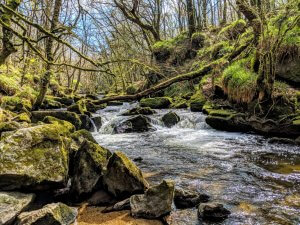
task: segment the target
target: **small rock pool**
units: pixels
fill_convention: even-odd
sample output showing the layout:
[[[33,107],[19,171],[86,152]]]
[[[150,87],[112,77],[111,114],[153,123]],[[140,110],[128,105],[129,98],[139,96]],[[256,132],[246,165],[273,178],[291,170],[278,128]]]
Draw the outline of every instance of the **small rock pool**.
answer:
[[[156,131],[142,133],[112,134],[112,124],[125,118],[119,114],[138,104],[125,103],[121,106],[110,106],[96,113],[103,118],[103,125],[100,131],[92,133],[99,144],[113,151],[120,150],[124,152],[132,159],[142,157],[142,161],[137,163],[150,183],[154,184],[158,183],[163,179],[173,179],[178,187],[201,191],[209,194],[212,198],[224,204],[232,213],[228,219],[221,223],[229,225],[248,224],[246,225],[263,224],[268,225],[273,224],[300,225],[300,147],[286,144],[270,144],[264,137],[252,134],[233,133],[218,131],[211,128],[205,123],[205,115],[184,110],[172,110],[181,117],[181,121],[175,126],[171,128],[164,127],[160,119],[166,113],[171,110],[158,110],[156,115],[150,116],[152,125],[156,128]],[[197,209],[175,210],[174,216],[178,225],[192,225],[201,224],[197,219]]]

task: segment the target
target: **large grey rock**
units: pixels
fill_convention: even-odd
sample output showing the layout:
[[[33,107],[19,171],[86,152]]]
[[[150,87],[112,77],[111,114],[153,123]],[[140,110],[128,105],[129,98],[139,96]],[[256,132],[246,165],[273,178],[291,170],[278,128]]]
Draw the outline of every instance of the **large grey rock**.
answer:
[[[107,171],[104,177],[104,183],[108,191],[116,197],[123,199],[127,198],[134,194],[143,193],[148,186],[147,180],[146,182],[141,171],[124,153],[120,152],[115,152],[110,158],[107,167]]]
[[[157,112],[149,107],[135,107],[137,108],[133,108],[129,110],[128,110],[121,115],[125,116],[140,115],[152,115],[156,113]]]
[[[83,194],[87,194],[92,192],[96,186],[102,176],[106,166],[108,158],[112,155],[107,149],[103,148],[97,144],[89,141],[85,141],[80,148],[76,153],[72,163],[73,169],[72,168],[73,174],[71,182],[71,191],[79,196]]]
[[[70,131],[74,131],[74,126],[68,122],[64,121],[53,121],[52,124],[39,125],[34,127],[26,128],[18,130],[2,139],[0,143],[0,189],[5,190],[11,190],[25,188],[32,190],[37,190],[64,187],[66,183],[68,172],[69,153],[67,148],[65,136],[70,134]]]
[[[62,203],[53,203],[45,206],[41,209],[29,212],[25,212],[20,214],[17,221],[16,225],[69,225],[73,223],[76,219],[77,215],[77,209],[75,208],[70,207]]]
[[[161,184],[149,188],[144,194],[140,195],[134,195],[130,198],[130,202],[131,212],[134,217],[140,217],[149,219],[153,219],[161,217],[171,212],[172,208],[172,204],[174,195],[174,181],[168,181],[164,180]]]
[[[207,201],[211,198],[208,195],[189,190],[179,189],[177,188],[175,189],[174,202],[176,206],[176,207],[181,209],[194,207],[202,203],[209,202]]]
[[[141,115],[137,115],[139,116],[134,116],[130,118],[120,122],[120,123],[115,125],[114,129],[114,133],[124,133],[141,132],[145,132],[154,129],[151,125],[150,123],[150,119],[148,117]]]
[[[15,192],[0,192],[0,224],[3,225],[7,225],[12,224],[15,219],[22,211],[26,210],[29,205],[34,199],[35,195],[33,194],[26,194]]]
[[[126,210],[130,210],[130,199],[128,198],[122,201],[118,202],[112,206],[105,208],[102,212],[106,213],[110,212],[119,211]]]
[[[180,118],[177,114],[173,112],[170,112],[166,114],[162,117],[162,120],[166,127],[170,127],[169,128],[177,124],[180,120]]]
[[[94,123],[96,130],[97,131],[99,131],[100,127],[101,129],[102,124],[102,120],[101,116],[95,116],[91,118]]]
[[[225,208],[224,207],[223,205],[219,203],[212,202],[210,203],[206,203],[200,204],[200,206],[198,208],[198,217],[203,220],[205,221],[209,221],[218,222],[226,219],[231,214],[230,211]]]

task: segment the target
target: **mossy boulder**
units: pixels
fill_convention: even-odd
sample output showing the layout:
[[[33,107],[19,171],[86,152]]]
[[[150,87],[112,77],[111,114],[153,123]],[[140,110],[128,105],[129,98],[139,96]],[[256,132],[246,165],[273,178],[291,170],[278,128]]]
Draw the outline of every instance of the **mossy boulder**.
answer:
[[[233,22],[229,25],[225,27],[220,31],[219,36],[224,36],[228,39],[233,40],[235,39],[244,32],[245,32],[246,28],[246,21],[242,19],[240,19]]]
[[[158,41],[160,42],[156,42],[152,47],[153,51],[153,54],[157,62],[162,63],[167,61],[170,57],[173,50],[173,46],[167,41]]]
[[[156,113],[157,112],[149,107],[137,107],[132,109],[131,109],[127,111],[122,114],[124,116],[140,115],[152,115]]]
[[[83,129],[75,132],[70,135],[71,139],[70,151],[72,155],[76,154],[76,153],[85,141],[87,141],[91,142],[95,144],[97,144],[97,142],[94,138],[92,134],[88,131],[84,129]]]
[[[23,110],[27,111],[28,110],[30,111],[32,108],[32,103],[30,100],[16,96],[4,96],[6,97],[2,97],[0,101],[1,101],[1,106],[4,110],[5,109],[12,111],[16,111],[18,112]]]
[[[6,225],[13,224],[14,221],[19,214],[24,211],[27,210],[28,206],[32,203],[36,195],[32,194],[25,194],[17,192],[0,192],[0,224],[2,225]]]
[[[54,96],[52,97],[54,101],[58,102],[65,106],[69,106],[73,104],[74,102],[73,98],[69,97],[56,97]]]
[[[113,133],[117,134],[118,133],[126,133],[141,132],[145,132],[154,129],[150,123],[151,119],[147,117],[142,115],[136,115],[138,116],[133,116],[128,119],[123,120],[116,124],[114,124],[113,131]]]
[[[171,212],[172,208],[173,199],[174,195],[175,185],[173,181],[164,180],[161,184],[149,188],[144,194],[131,196],[130,200],[131,214],[135,217],[140,217],[148,219],[156,219],[164,216]]]
[[[98,132],[100,129],[102,125],[102,117],[100,116],[95,116],[90,119],[93,121],[93,122],[96,130],[93,131]]]
[[[93,113],[97,112],[99,110],[106,108],[107,104],[97,104],[97,101],[86,101],[86,108],[88,112],[92,112]]]
[[[19,114],[11,120],[19,122],[24,122],[31,123],[31,121],[29,113],[24,112]]]
[[[120,152],[115,152],[110,158],[107,167],[107,171],[104,176],[104,183],[107,190],[113,195],[118,198],[123,199],[127,198],[134,194],[138,194],[143,193],[148,188],[148,184],[146,180],[145,180],[141,171],[124,153]]]
[[[78,101],[74,104],[68,107],[67,106],[67,111],[73,112],[79,114],[85,114],[87,111],[86,105],[86,101],[84,100],[80,100]]]
[[[0,93],[11,96],[15,94],[18,90],[18,85],[19,87],[18,80],[16,80],[16,78],[11,76],[11,77],[6,74],[0,72]]]
[[[76,219],[78,212],[76,208],[73,208],[66,205],[62,203],[52,203],[47,205],[46,205],[41,209],[36,210],[28,212],[21,213],[18,217],[16,225],[71,225]]]
[[[53,100],[55,99],[51,97],[53,96],[46,96],[45,100],[44,100],[42,105],[41,108],[42,109],[58,109],[63,108],[63,104],[62,104],[59,102],[55,100]]]
[[[90,117],[86,115],[82,114],[80,114],[79,117],[81,121],[81,125],[80,129],[85,129],[90,131],[92,128],[92,123]]]
[[[133,95],[137,93],[138,91],[137,87],[134,85],[130,85],[130,86],[126,88],[126,93],[129,95]]]
[[[203,47],[205,42],[205,38],[206,38],[205,34],[201,33],[202,32],[197,32],[193,34],[191,40],[192,44],[192,48],[196,50],[197,50]]]
[[[190,108],[192,112],[202,112],[203,107],[207,100],[206,99],[204,96],[201,91],[196,92],[191,98],[190,101]]]
[[[21,124],[15,121],[12,121],[8,122],[4,122],[0,123],[0,136],[2,132],[13,131],[20,129],[22,127]]]
[[[158,97],[154,98],[145,98],[140,101],[140,106],[143,107],[149,107],[153,109],[160,109],[169,108],[170,104],[171,106],[171,102],[170,98],[166,97]]]
[[[15,132],[8,135],[0,141],[0,189],[5,190],[25,189],[34,190],[41,190],[64,187],[66,184],[68,172],[69,153],[67,148],[68,144],[64,136],[68,136],[74,127],[71,124],[64,121],[63,125],[58,122],[54,122],[51,124],[40,125],[28,128],[20,129]]]
[[[33,111],[32,113],[32,117],[30,118],[33,120],[31,121],[35,123],[39,121],[43,121],[45,117],[49,116],[54,117],[58,119],[64,120],[69,122],[73,124],[74,125],[76,129],[80,129],[82,124],[82,123],[79,116],[76,113],[67,111]]]
[[[204,104],[204,105],[202,109],[202,112],[207,115],[210,114],[211,111],[215,109],[215,107],[212,102],[208,101]]]
[[[175,113],[174,112],[170,112],[166,114],[162,117],[162,120],[165,126],[169,128],[175,125],[180,121],[180,117]]]
[[[97,185],[101,186],[101,179],[105,170],[108,158],[112,155],[107,149],[103,148],[97,144],[89,141],[85,141],[80,148],[75,154],[74,158],[72,161],[73,170],[72,168],[73,173],[71,181],[71,192],[79,196],[90,193],[94,190]]]
[[[13,120],[11,119],[17,115],[17,114],[13,112],[6,110],[5,110],[0,107],[0,123],[3,122],[7,122]]]

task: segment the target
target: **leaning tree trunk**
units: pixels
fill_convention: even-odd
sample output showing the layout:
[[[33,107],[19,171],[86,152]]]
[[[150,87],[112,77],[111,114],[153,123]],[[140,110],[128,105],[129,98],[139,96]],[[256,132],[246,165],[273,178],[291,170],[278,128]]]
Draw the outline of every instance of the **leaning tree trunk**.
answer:
[[[40,91],[34,106],[35,109],[38,109],[42,104],[44,100],[49,85],[52,72],[52,64],[54,61],[53,51],[54,39],[50,37],[48,37],[46,43],[46,54],[47,60],[46,71],[41,79]],[[62,4],[62,0],[55,0],[55,2],[53,14],[50,31],[52,33],[56,30],[59,20],[60,11]]]
[[[5,64],[6,61],[9,56],[13,53],[17,51],[12,41],[13,37],[13,32],[9,29],[3,26],[2,29],[2,36],[3,34],[2,41],[2,49],[0,53],[0,65],[1,65]],[[2,21],[3,22],[9,26],[11,25],[11,21],[13,14],[10,12],[6,10],[1,7],[0,10],[0,18]],[[10,9],[15,10],[18,8],[22,1],[20,0],[10,0],[12,1],[8,1],[7,7],[12,8]]]
[[[193,33],[195,32],[195,20],[194,13],[193,0],[186,0],[187,7],[188,21],[188,27],[189,37],[191,38]]]

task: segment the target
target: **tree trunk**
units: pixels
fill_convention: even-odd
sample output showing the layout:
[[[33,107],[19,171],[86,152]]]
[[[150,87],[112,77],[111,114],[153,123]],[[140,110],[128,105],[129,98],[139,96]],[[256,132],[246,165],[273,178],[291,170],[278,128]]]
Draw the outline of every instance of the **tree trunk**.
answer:
[[[34,108],[37,109],[41,106],[44,100],[49,84],[52,72],[52,66],[51,64],[54,60],[53,51],[54,39],[50,37],[47,38],[46,47],[46,56],[47,60],[51,63],[47,63],[46,67],[46,71],[41,79],[40,90],[39,94],[35,103]],[[59,20],[60,11],[62,4],[62,0],[55,0],[53,15],[51,23],[51,33],[52,33],[56,30]]]
[[[189,37],[191,38],[193,33],[195,32],[195,22],[194,11],[193,0],[186,0],[187,7],[188,21],[188,27]]]

